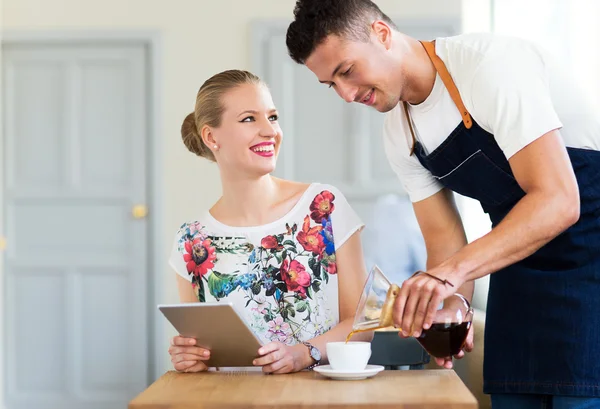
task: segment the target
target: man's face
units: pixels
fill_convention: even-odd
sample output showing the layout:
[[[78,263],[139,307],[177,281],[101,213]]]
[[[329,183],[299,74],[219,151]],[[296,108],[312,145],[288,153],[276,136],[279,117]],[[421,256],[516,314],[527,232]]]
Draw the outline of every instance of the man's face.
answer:
[[[391,39],[372,33],[368,42],[364,42],[333,35],[328,36],[314,51],[305,62],[306,66],[315,74],[320,82],[333,87],[340,97],[348,102],[358,102],[373,107],[381,112],[388,112],[398,104],[400,95],[399,87],[393,85],[401,74],[401,72],[393,73],[393,59],[390,50]]]

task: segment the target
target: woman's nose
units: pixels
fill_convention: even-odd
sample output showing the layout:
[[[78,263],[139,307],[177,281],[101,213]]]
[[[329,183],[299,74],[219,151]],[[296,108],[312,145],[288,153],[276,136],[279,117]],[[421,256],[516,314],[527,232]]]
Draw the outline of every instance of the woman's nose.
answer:
[[[265,120],[261,125],[260,130],[260,135],[264,137],[273,137],[278,133],[277,128],[270,120],[266,119]]]

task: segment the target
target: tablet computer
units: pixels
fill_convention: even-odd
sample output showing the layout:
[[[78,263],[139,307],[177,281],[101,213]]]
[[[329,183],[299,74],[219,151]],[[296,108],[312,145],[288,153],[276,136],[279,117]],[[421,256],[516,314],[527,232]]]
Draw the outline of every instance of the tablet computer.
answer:
[[[258,355],[258,349],[263,345],[236,311],[232,303],[199,303],[167,304],[158,305],[158,308],[178,332],[182,336],[197,339],[197,345],[210,350],[211,354],[210,360],[206,361],[208,367],[243,367],[253,366],[252,362]]]

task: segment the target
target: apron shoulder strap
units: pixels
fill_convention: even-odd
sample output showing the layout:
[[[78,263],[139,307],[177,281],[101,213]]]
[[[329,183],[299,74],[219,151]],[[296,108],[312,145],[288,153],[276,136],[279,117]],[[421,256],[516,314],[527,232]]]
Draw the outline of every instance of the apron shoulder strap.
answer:
[[[430,42],[420,41],[429,56],[434,66],[460,113],[464,124],[467,129],[470,129],[472,125],[472,119],[464,104],[457,88],[444,63],[437,55],[435,52],[435,41]]]

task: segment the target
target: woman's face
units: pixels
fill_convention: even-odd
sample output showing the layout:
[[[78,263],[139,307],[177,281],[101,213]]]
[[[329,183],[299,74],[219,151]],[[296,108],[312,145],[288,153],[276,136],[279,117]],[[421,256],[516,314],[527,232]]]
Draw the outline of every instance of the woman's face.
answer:
[[[228,91],[223,97],[222,102],[225,107],[219,128],[211,128],[212,137],[219,147],[216,156],[219,167],[223,170],[229,169],[259,176],[268,174],[274,171],[282,137],[282,132],[278,122],[278,114],[268,89],[265,85],[244,84]]]

